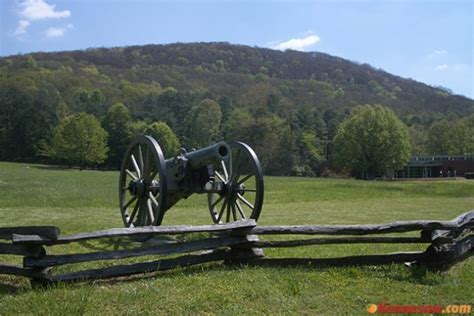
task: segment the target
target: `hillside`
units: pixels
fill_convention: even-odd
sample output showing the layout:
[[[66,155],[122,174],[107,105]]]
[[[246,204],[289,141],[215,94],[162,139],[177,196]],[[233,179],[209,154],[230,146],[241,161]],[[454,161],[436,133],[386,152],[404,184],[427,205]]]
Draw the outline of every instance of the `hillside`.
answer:
[[[244,101],[246,96],[257,83],[266,83],[261,86],[280,94],[296,104],[310,104],[315,106],[350,107],[354,105],[368,103],[382,103],[401,113],[437,112],[442,113],[453,112],[461,116],[474,111],[474,101],[464,97],[453,95],[442,89],[432,87],[416,81],[395,76],[366,64],[360,64],[326,54],[315,52],[282,51],[221,43],[194,43],[182,44],[134,46],[119,48],[101,48],[66,52],[30,54],[40,66],[53,71],[69,66],[76,76],[99,75],[95,82],[105,88],[108,80],[115,81],[124,80],[134,83],[159,83],[163,88],[171,86],[179,90],[190,90],[201,89],[209,91],[217,96],[231,96],[239,101]],[[0,59],[4,66],[8,60],[14,61],[13,72],[21,71],[18,67],[27,56],[12,56]],[[88,67],[92,66],[98,69],[98,74]]]
[[[221,137],[238,136],[258,147],[266,142],[252,139],[249,125],[234,126],[232,120],[246,118],[251,126],[261,125],[261,121],[268,121],[268,131],[280,130],[274,155],[280,152],[278,148],[294,152],[305,145],[294,138],[284,140],[286,132],[313,131],[320,145],[331,141],[339,123],[354,106],[361,104],[383,104],[393,109],[408,125],[416,124],[425,129],[433,122],[445,117],[456,118],[474,113],[474,101],[422,83],[398,77],[365,64],[359,64],[326,54],[314,52],[281,51],[222,43],[179,44],[134,46],[119,48],[97,48],[79,51],[40,53],[0,58],[0,119],[2,123],[0,131],[0,160],[37,160],[38,143],[48,138],[51,131],[63,117],[71,113],[85,111],[102,119],[111,105],[121,101],[129,110],[134,120],[165,121],[177,135],[183,145],[187,145],[186,117],[192,107],[207,98],[218,102],[223,115],[219,121]],[[291,161],[272,162],[278,167],[303,158],[293,157]],[[321,148],[322,154],[328,157],[329,148]],[[235,113],[234,109],[245,109],[250,113]]]

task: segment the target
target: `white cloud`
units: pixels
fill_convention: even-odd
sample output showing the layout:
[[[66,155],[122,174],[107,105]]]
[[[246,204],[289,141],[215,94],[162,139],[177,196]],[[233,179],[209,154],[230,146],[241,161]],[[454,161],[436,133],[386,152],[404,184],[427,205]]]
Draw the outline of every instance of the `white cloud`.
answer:
[[[432,59],[443,56],[447,55],[449,53],[446,50],[442,49],[437,49],[427,55],[428,60],[429,59]]]
[[[277,43],[272,45],[271,48],[279,50],[293,49],[294,50],[304,51],[305,49],[314,45],[320,42],[320,38],[316,35],[314,34],[310,34],[306,36],[301,38],[293,38],[289,40],[282,42]]]
[[[435,66],[434,70],[439,71],[444,71],[448,70],[452,72],[452,71],[459,72],[463,72],[470,71],[470,65],[468,64],[461,63],[457,63],[455,64],[442,64]]]
[[[71,14],[70,10],[56,11],[55,8],[57,6],[48,4],[43,0],[25,0],[20,3],[21,12],[19,13],[21,17],[27,20],[32,20],[30,21],[38,20],[56,18],[68,18]]]
[[[45,32],[46,37],[51,38],[63,37],[66,32],[66,28],[62,28],[50,27]]]
[[[56,10],[56,5],[46,3],[45,0],[21,0],[19,3],[19,8],[18,15],[20,18],[16,29],[13,34],[20,40],[22,35],[26,34],[29,26],[35,21],[49,19],[67,18],[71,16],[71,12],[68,10],[61,10],[63,11]],[[51,27],[44,32],[46,36],[50,38],[55,37],[60,37],[64,35],[67,29],[72,28],[72,24],[70,24],[66,27],[61,28],[57,27]]]
[[[437,65],[434,69],[437,71],[443,71],[448,69],[450,67],[446,64],[439,64],[441,65]]]
[[[31,23],[29,21],[25,20],[19,20],[18,23],[17,27],[14,33],[15,36],[18,36],[26,33],[27,29]]]

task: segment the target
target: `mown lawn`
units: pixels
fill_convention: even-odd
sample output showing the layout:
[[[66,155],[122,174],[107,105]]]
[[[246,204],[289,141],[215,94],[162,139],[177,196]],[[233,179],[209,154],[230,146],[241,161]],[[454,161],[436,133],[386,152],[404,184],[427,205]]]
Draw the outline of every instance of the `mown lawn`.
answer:
[[[0,314],[133,314],[137,313],[150,314],[262,314],[291,313],[322,314],[365,314],[367,304],[385,302],[393,304],[450,304],[474,302],[474,261],[472,257],[443,272],[427,271],[422,268],[410,269],[401,264],[377,267],[317,268],[294,267],[290,268],[230,267],[217,263],[174,271],[92,283],[60,284],[47,289],[32,289],[26,279],[0,275]],[[266,190],[264,206],[259,222],[264,225],[281,224],[346,224],[379,223],[397,220],[428,219],[449,220],[468,210],[474,209],[474,181],[465,180],[426,182],[372,182],[349,180],[265,177]],[[60,169],[37,165],[0,163],[0,225],[57,225],[64,234],[123,226],[117,205],[117,192],[118,172],[84,171]],[[340,245],[336,246],[311,246],[292,249],[265,249],[267,257],[325,257],[388,252],[404,250],[424,250],[427,245]],[[196,196],[181,202],[166,215],[163,224],[207,224],[211,222],[204,196]],[[48,248],[51,253],[82,252],[131,246],[135,243],[124,240],[107,242],[86,242]],[[55,272],[73,271],[81,268],[111,265],[110,261],[58,267]],[[20,263],[20,258],[2,256],[1,261]],[[136,258],[125,262],[141,260]]]

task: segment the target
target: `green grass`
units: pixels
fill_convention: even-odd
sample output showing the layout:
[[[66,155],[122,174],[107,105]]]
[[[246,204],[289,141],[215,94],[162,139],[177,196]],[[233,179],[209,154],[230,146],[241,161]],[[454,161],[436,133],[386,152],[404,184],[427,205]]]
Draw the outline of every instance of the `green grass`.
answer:
[[[167,272],[127,278],[67,285],[60,284],[47,289],[32,289],[26,279],[0,275],[0,314],[36,313],[41,314],[183,314],[273,314],[277,313],[336,314],[364,314],[367,304],[385,301],[392,304],[449,304],[474,302],[474,261],[471,257],[445,272],[427,271],[423,268],[411,269],[401,264],[377,267],[317,268],[294,267],[290,268],[231,267],[217,263]],[[373,182],[349,180],[265,177],[266,192],[264,205],[259,224],[347,224],[380,223],[398,220],[429,219],[447,220],[474,208],[474,181],[465,180],[426,182]],[[117,205],[118,172],[82,171],[51,168],[35,165],[0,163],[0,225],[58,225],[64,234],[123,226]],[[410,250],[424,250],[426,245],[340,245],[336,246],[311,246],[292,249],[265,249],[267,257],[328,257]],[[204,196],[195,196],[181,202],[166,214],[163,224],[209,224],[210,220]],[[50,253],[69,253],[128,247],[134,244],[125,240],[85,242],[47,248]],[[113,264],[108,261],[57,267],[55,273]],[[20,258],[1,256],[1,261],[20,263]],[[135,258],[123,262],[134,262],[141,259]]]

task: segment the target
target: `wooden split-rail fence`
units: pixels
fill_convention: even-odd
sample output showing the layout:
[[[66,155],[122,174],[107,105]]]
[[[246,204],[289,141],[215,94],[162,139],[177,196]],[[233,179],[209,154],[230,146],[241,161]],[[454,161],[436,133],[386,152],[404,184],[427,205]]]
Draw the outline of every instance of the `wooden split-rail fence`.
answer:
[[[23,265],[0,264],[0,273],[27,277],[31,279],[33,284],[45,285],[51,283],[99,279],[147,273],[184,267],[211,262],[221,261],[230,264],[267,265],[285,266],[289,265],[334,266],[361,265],[376,265],[394,263],[413,263],[431,266],[448,266],[471,255],[474,248],[474,210],[463,214],[450,221],[423,220],[419,221],[402,221],[385,224],[353,225],[262,226],[258,226],[254,220],[244,220],[221,225],[185,226],[187,225],[128,228],[120,228],[69,235],[61,235],[59,229],[53,226],[9,227],[0,228],[0,238],[8,241],[0,244],[0,254],[23,256]],[[333,258],[268,258],[264,256],[263,248],[276,247],[297,247],[313,245],[354,244],[357,243],[428,244],[426,251],[352,256]],[[130,238],[136,241],[161,236],[189,235],[194,233],[194,239],[161,243],[144,242],[139,248],[99,251],[85,253],[59,254],[50,254],[46,251],[49,246],[102,239]],[[108,266],[58,274],[53,273],[57,266],[114,259]],[[261,240],[260,237],[269,235],[321,235],[317,238],[307,238],[284,240]],[[135,257],[145,257],[141,262],[124,263],[116,260]],[[418,237],[394,236],[394,234],[420,231]]]

